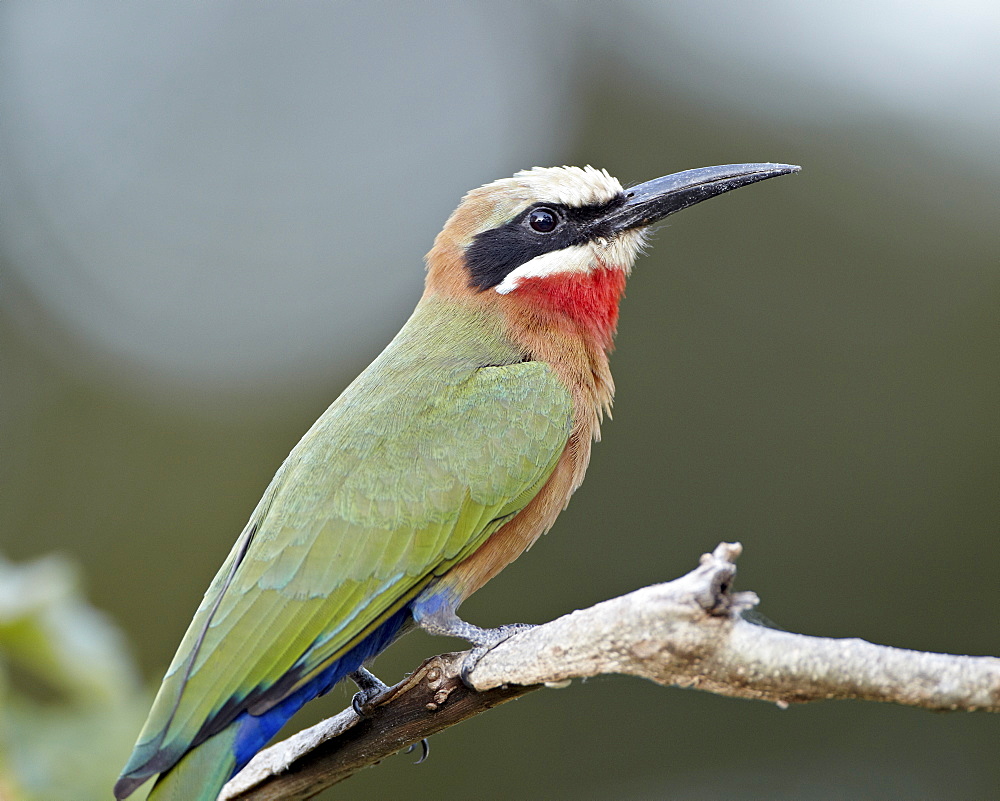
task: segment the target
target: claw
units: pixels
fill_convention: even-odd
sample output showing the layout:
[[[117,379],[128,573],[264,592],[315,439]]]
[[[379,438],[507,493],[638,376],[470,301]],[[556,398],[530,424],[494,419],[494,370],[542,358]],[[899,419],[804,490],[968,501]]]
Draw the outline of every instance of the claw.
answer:
[[[351,704],[353,711],[360,717],[365,717],[364,707],[371,703],[390,688],[366,668],[360,668],[348,676],[359,687],[359,691],[352,697]]]
[[[350,679],[359,687],[359,691],[352,696],[351,706],[356,715],[360,718],[366,717],[365,707],[374,701],[390,688],[372,673],[363,667],[348,675]],[[425,738],[420,741],[422,751],[421,755],[414,764],[420,764],[429,757],[429,741]],[[406,753],[411,753],[414,749],[416,744],[412,744],[406,749]]]
[[[427,738],[423,738],[420,742],[422,752],[421,756],[413,764],[419,765],[427,759],[429,755],[429,742]],[[405,752],[408,754],[412,752],[416,746],[415,742],[407,748]]]

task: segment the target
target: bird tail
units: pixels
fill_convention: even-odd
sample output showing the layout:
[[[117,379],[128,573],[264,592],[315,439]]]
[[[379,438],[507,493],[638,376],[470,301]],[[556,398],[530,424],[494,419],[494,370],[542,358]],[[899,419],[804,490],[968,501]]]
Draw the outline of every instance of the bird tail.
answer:
[[[237,766],[233,747],[237,732],[237,726],[230,726],[190,751],[169,771],[160,775],[146,801],[215,801]]]
[[[140,742],[114,789],[116,799],[125,799],[153,776],[160,773],[146,801],[214,801],[226,782],[274,737],[291,716],[310,700],[327,692],[338,682],[380,652],[403,630],[411,618],[409,606],[403,606],[346,654],[327,666],[299,688],[259,714],[243,711],[217,733],[184,751],[184,745],[175,750],[174,744],[163,748],[162,736],[148,744]],[[184,755],[174,763],[178,749]]]

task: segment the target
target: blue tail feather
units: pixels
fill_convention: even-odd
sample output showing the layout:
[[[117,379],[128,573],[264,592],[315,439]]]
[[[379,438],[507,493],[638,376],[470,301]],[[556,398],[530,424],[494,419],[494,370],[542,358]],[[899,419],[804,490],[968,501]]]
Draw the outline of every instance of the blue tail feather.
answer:
[[[399,634],[411,617],[410,607],[406,606],[391,616],[361,642],[318,674],[313,679],[260,715],[244,711],[227,726],[187,752],[176,764],[160,775],[149,797],[158,801],[215,799],[225,783],[248,763],[301,707],[309,701],[328,692],[337,683],[387,647]],[[150,775],[132,780],[124,776],[116,787],[119,799],[130,793]]]
[[[233,775],[245,766],[251,759],[305,703],[326,693],[341,680],[361,667],[364,662],[378,654],[392,642],[410,617],[409,607],[405,607],[387,620],[360,643],[317,675],[309,682],[261,715],[254,715],[249,712],[242,713],[231,724],[237,732],[233,747],[236,763]]]

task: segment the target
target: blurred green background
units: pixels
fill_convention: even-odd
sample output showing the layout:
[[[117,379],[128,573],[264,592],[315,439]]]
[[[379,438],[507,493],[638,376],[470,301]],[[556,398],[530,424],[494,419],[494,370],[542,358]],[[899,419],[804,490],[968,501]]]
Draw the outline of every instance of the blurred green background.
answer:
[[[401,326],[420,293],[421,257],[464,190],[535,164],[595,164],[632,183],[695,166],[769,160],[802,164],[803,173],[746,189],[671,218],[637,266],[624,303],[614,367],[619,397],[583,487],[550,534],[462,608],[475,623],[538,622],[686,571],[721,539],[745,543],[738,584],[763,596],[762,611],[785,629],[951,653],[1000,653],[997,538],[1000,515],[1000,148],[1000,12],[995,4],[724,2],[355,4],[18,2],[0,4],[0,551],[8,560],[0,576],[0,799],[105,799],[141,724],[148,701],[204,590],[279,463],[314,419]],[[777,799],[986,798],[998,793],[1000,720],[983,714],[939,714],[861,703],[824,703],[786,710],[608,676],[531,696],[434,737],[428,763],[397,756],[333,789],[322,798]],[[412,633],[379,659],[376,670],[388,682],[454,643]],[[339,689],[295,719],[299,727],[342,708],[349,695]]]

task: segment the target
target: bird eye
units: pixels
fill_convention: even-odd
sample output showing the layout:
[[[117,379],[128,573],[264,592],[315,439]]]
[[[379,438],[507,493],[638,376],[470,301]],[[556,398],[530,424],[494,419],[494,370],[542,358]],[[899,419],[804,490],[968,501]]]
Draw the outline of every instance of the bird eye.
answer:
[[[559,218],[553,210],[543,207],[532,210],[527,219],[528,223],[533,230],[540,233],[550,233],[556,228],[559,222]]]

